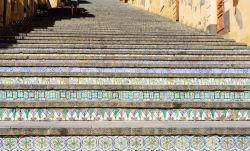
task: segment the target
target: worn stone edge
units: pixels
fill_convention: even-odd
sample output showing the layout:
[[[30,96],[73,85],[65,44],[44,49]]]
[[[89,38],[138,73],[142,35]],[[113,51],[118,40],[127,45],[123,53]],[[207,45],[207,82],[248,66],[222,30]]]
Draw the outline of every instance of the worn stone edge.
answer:
[[[106,77],[115,78],[121,77],[126,78],[250,78],[250,74],[237,74],[231,73],[227,74],[207,73],[196,73],[198,74],[190,73],[142,73],[111,73],[91,72],[86,72],[82,73],[72,72],[73,73],[65,72],[61,72],[63,73],[57,72],[0,72],[0,77],[99,77],[108,78]]]
[[[0,136],[55,136],[159,136],[182,135],[200,135],[204,136],[211,135],[242,135],[246,136],[250,135],[250,128],[30,128],[26,127],[28,128],[0,128]]]
[[[72,84],[68,84],[70,85],[64,84],[60,85],[60,84],[56,85],[36,84],[10,85],[12,84],[7,85],[3,84],[4,85],[0,85],[0,90],[144,90],[155,91],[166,90],[187,91],[197,91],[195,90],[202,91],[208,90],[215,91],[243,91],[250,90],[250,85],[92,85]]]
[[[29,62],[25,63],[18,63],[15,62],[11,63],[0,63],[0,66],[3,67],[82,67],[101,68],[182,68],[186,69],[195,68],[238,68],[250,68],[250,64],[194,64],[154,64],[146,63],[148,64],[138,63],[129,64],[125,63],[80,63],[33,63]],[[174,73],[169,73],[172,74]],[[211,73],[206,73],[209,74]]]

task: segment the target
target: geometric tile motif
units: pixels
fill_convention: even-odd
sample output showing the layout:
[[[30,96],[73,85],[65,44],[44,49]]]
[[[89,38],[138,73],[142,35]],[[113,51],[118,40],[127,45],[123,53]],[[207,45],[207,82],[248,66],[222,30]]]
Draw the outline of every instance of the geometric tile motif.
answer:
[[[246,121],[250,120],[250,110],[244,109],[240,110],[234,109],[142,109],[120,108],[59,108],[55,109],[51,108],[40,108],[30,109],[0,109],[0,120],[3,121],[65,121],[240,121]]]
[[[155,101],[170,102],[175,101],[182,102],[180,101],[190,102],[194,101],[199,103],[200,101],[205,102],[221,101],[226,102],[250,102],[250,91],[244,91],[240,92],[234,91],[123,91],[89,90],[0,90],[0,101],[19,101],[17,100],[26,101],[125,101],[135,102],[142,101]]]
[[[55,77],[51,78],[45,77],[10,77],[12,78],[8,77],[5,78],[1,77],[0,80],[0,84],[20,84],[18,85],[27,84],[51,84],[49,85],[58,84],[76,84],[97,85],[122,85],[120,84],[127,85],[250,85],[250,78],[75,78],[69,77],[71,78],[63,78]]]
[[[250,136],[81,136],[63,137],[16,137],[10,138],[0,137],[0,151],[15,151],[24,150],[30,151],[39,150],[48,151],[71,150],[78,151],[82,150],[86,151],[91,150],[117,150],[121,151],[146,150],[181,150],[185,151],[192,150],[250,150]]]
[[[20,119],[21,115],[21,111],[18,109],[13,109],[1,108],[0,111],[0,121],[15,121]]]

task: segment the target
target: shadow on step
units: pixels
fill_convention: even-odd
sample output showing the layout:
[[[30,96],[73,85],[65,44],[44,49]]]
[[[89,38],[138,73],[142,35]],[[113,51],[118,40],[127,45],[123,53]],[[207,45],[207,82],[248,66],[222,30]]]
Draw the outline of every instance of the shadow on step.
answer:
[[[37,30],[38,30],[43,33],[43,30],[49,30],[48,27],[52,27],[54,26],[56,21],[67,20],[69,21],[74,18],[82,19],[95,17],[96,16],[90,13],[84,8],[78,8],[77,14],[73,17],[71,15],[71,9],[70,7],[66,7],[64,8],[54,8],[48,11],[47,13],[34,15],[33,17],[23,20],[22,21],[12,25],[2,28],[0,28],[0,49],[3,48],[8,48],[14,45],[14,44],[18,44],[18,40],[24,39],[24,37],[28,36],[26,35],[32,31]],[[65,29],[67,29],[67,24],[68,26],[70,22],[66,24],[65,25]]]
[[[83,0],[79,0],[79,4],[93,4],[89,1]]]

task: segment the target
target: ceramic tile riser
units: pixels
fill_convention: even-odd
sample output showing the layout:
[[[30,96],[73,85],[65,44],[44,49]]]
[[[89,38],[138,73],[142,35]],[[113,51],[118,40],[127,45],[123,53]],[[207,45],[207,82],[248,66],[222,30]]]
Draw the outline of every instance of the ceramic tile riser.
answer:
[[[224,39],[220,36],[202,32],[131,6],[121,3],[117,0],[92,0],[87,3],[80,4],[78,13],[73,19],[70,15],[70,8],[51,9],[46,15],[36,16],[17,25],[12,25],[1,30],[0,35],[0,151],[41,150],[47,151],[62,150],[106,150],[233,150],[250,150],[250,78],[250,49],[244,44],[237,43],[232,40]]]

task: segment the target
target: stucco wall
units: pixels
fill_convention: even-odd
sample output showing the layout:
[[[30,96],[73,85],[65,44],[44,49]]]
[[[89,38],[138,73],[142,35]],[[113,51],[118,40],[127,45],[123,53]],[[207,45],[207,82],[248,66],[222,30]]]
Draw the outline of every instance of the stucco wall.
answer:
[[[216,15],[216,0],[180,0],[180,22],[187,25],[191,26],[204,31],[210,30],[211,32],[215,32],[216,24],[217,24]]]
[[[212,33],[217,33],[216,27],[217,25],[217,0],[179,0],[179,21],[182,23],[204,31],[208,31]],[[234,39],[239,42],[246,43],[250,46],[250,0],[224,0],[224,19],[225,29],[220,33],[226,38]],[[176,21],[176,0],[128,0],[129,3],[146,10],[166,17]]]
[[[176,8],[177,2],[176,0],[161,0],[160,6],[161,10],[160,8],[162,16],[168,17],[169,18],[173,20],[176,20],[177,18],[177,12]]]
[[[173,20],[176,20],[176,0],[128,0],[128,4],[129,3],[133,5],[146,10],[150,12],[155,13],[159,15],[167,17]]]
[[[228,38],[232,38],[239,42],[248,43],[246,44],[250,45],[250,0],[225,0],[225,14],[226,12],[230,14],[230,21],[229,19],[230,26],[229,24],[230,29],[228,33],[225,34],[225,37]]]

